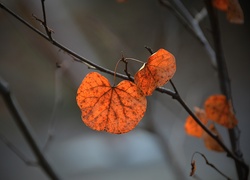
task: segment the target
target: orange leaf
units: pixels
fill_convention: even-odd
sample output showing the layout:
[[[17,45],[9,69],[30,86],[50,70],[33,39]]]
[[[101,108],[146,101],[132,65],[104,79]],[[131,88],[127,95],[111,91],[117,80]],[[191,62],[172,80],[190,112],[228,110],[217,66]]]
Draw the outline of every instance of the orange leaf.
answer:
[[[135,74],[135,79],[134,77],[135,82],[137,85],[142,91],[146,96],[152,95],[153,91],[158,87],[162,86],[170,80],[173,76],[176,70],[176,66],[175,59],[173,55],[167,51],[163,49],[159,49],[159,50],[150,56],[146,64],[144,64],[140,70]]]
[[[214,96],[210,96],[205,102],[205,109],[208,119],[209,119],[227,128],[232,128],[238,124],[237,120],[232,110],[232,106],[231,103],[229,103],[224,95],[212,95]]]
[[[214,7],[222,11],[226,11],[228,8],[228,2],[229,4],[228,0],[213,0],[212,3]]]
[[[126,80],[120,82],[116,87],[112,87],[107,79],[103,76],[95,72],[91,72],[84,78],[77,92],[77,98],[76,96],[77,103],[82,113],[82,119],[85,124],[92,129],[99,131],[106,131],[110,133],[119,134],[125,133],[130,131],[135,128],[144,115],[146,110],[147,102],[145,96],[138,89],[136,85],[130,81]]]
[[[184,125],[185,130],[188,135],[194,136],[199,138],[202,137],[203,133],[203,129],[199,126],[193,118],[189,115],[186,120],[185,127]],[[203,109],[199,109],[198,107],[195,107],[195,114],[199,119],[202,123],[206,125],[207,124],[207,120],[205,112]]]
[[[205,146],[207,149],[212,150],[219,152],[224,152],[224,149],[209,135],[204,131],[204,135],[203,138]],[[220,140],[221,138],[221,137],[218,132],[214,125],[215,124],[210,124],[209,129],[211,132],[219,137]]]
[[[239,0],[229,0],[229,3],[227,13],[227,18],[230,23],[241,24],[245,23],[244,22],[244,15],[240,5],[238,1]]]

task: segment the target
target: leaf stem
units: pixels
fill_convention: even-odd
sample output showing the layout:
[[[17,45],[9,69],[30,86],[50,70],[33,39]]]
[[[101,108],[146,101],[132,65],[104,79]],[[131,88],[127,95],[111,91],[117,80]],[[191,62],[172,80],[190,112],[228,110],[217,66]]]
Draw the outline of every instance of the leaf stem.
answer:
[[[124,60],[129,60],[134,61],[142,64],[146,63],[142,61],[134,58],[124,58]]]
[[[209,162],[205,155],[199,152],[194,152],[191,159],[191,165],[193,161],[194,162],[194,160],[193,160],[195,155],[197,154],[201,155],[204,159],[207,165],[213,168],[214,169],[220,174],[228,180],[231,180],[231,178],[230,178],[219,170],[216,166]]]
[[[121,58],[121,60],[120,58],[116,64],[114,71],[114,77],[113,88],[115,85],[116,76],[117,68],[118,66],[121,61],[123,61],[123,58]]]

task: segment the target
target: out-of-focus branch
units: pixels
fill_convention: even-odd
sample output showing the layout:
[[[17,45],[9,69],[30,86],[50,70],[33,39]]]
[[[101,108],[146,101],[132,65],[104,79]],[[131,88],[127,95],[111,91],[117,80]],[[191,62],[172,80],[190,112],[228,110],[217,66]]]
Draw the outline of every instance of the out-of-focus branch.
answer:
[[[173,14],[177,17],[180,21],[189,31],[193,35],[202,43],[210,57],[211,61],[211,65],[212,64],[214,68],[217,68],[216,60],[214,51],[211,47],[209,43],[199,25],[199,23],[198,19],[193,17],[187,9],[180,0],[159,0],[160,4],[164,5],[163,6],[168,8],[174,12]]]
[[[22,111],[17,101],[13,95],[12,94],[7,83],[0,76],[0,92],[8,108],[16,123],[29,145],[36,157],[39,165],[41,166],[44,171],[51,179],[55,180],[59,179],[58,175],[54,171],[42,152],[34,132],[26,117]]]
[[[22,152],[8,140],[4,135],[0,134],[0,140],[13,152],[27,165],[30,166],[38,166],[38,164],[39,163],[35,162],[28,160]]]
[[[216,59],[218,67],[218,74],[221,92],[227,97],[228,102],[232,102],[231,85],[229,76],[225,59],[223,53],[220,34],[219,23],[217,13],[215,9],[213,8],[211,0],[205,0],[206,5],[208,13],[210,20],[214,42],[215,51],[216,55]],[[242,180],[247,180],[249,173],[249,168],[245,162],[244,163],[243,155],[240,148],[239,137],[239,132],[238,127],[234,127],[236,128],[229,129],[228,131],[232,148],[232,150],[236,157],[242,161],[238,162],[240,161],[235,161],[235,163],[238,175],[238,178]]]

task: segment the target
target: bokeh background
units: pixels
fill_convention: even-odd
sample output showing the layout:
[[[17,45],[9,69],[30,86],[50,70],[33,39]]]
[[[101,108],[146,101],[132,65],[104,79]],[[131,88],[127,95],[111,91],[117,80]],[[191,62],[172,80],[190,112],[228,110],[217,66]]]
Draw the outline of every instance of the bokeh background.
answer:
[[[147,111],[139,126],[129,133],[121,135],[114,135],[103,132],[92,131],[82,123],[79,110],[75,100],[77,88],[86,74],[94,70],[87,68],[85,64],[74,61],[68,54],[55,47],[1,9],[0,14],[0,76],[9,83],[12,92],[15,96],[33,128],[50,164],[63,179],[76,180],[80,179],[91,180],[108,180],[112,179],[123,180],[133,179],[144,180],[189,179],[191,157],[195,150],[205,154],[209,161],[226,174],[233,179],[237,179],[234,162],[223,153],[208,151],[201,140],[186,135],[183,128],[185,120],[188,115],[178,103],[167,95],[156,92],[148,98],[148,106]],[[155,50],[163,47],[175,55],[177,63],[177,71],[173,80],[181,95],[190,108],[203,106],[203,101],[210,95],[220,93],[217,75],[211,64],[211,59],[203,46],[183,25],[171,11],[161,6],[157,0],[129,0],[124,3],[119,3],[115,0],[73,0],[69,1],[55,0],[46,2],[48,26],[54,31],[53,38],[78,54],[106,68],[114,69],[116,63],[122,55],[146,61],[149,55],[144,46],[148,46]],[[246,163],[250,165],[250,123],[249,119],[250,115],[250,70],[250,31],[249,14],[247,0],[241,0],[242,6],[245,13],[245,25],[230,24],[223,13],[219,11],[219,17],[223,48],[227,62],[232,85],[233,99],[241,133],[240,144]],[[49,179],[41,168],[28,166],[0,140],[0,179],[4,180],[29,179],[44,180]],[[29,161],[35,161],[35,157],[14,121],[1,96],[0,101],[0,133],[10,141]],[[37,28],[44,32],[43,27],[33,18],[32,14],[42,18],[41,1],[25,0],[0,0],[4,4]],[[204,179],[224,179],[220,175],[207,165],[200,156],[196,156],[197,170],[197,178]],[[198,0],[182,1],[193,15],[204,7],[203,1]],[[212,40],[208,17],[204,17],[200,24],[208,40]],[[51,122],[54,122],[52,140],[44,148]],[[230,147],[227,131],[218,126],[220,132],[226,145]],[[129,63],[130,73],[136,72],[140,65],[133,63]],[[113,82],[113,76],[102,73]],[[118,72],[124,72],[122,63]],[[148,131],[153,126],[156,131],[152,132]],[[60,64],[61,68],[57,68],[55,64]]]

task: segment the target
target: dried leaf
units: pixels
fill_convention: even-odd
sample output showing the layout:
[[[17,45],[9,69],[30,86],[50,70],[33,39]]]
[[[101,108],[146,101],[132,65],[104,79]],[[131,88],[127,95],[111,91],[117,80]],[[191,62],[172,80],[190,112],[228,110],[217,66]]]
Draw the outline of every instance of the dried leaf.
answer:
[[[227,11],[228,7],[228,2],[229,4],[228,0],[213,0],[212,2],[213,6],[219,10],[223,11]]]
[[[147,102],[145,97],[135,84],[130,81],[125,80],[120,82],[116,87],[112,87],[107,79],[103,76],[96,72],[92,72],[87,75],[83,80],[77,92],[77,98],[76,96],[77,103],[82,113],[82,119],[85,124],[92,129],[99,131],[106,131],[110,133],[119,134],[125,133],[130,131],[135,128],[144,115],[146,108]]]
[[[184,125],[185,130],[188,135],[194,136],[199,138],[202,137],[203,133],[204,130],[199,126],[193,118],[189,115],[186,120],[185,127]],[[205,111],[204,110],[197,107],[195,107],[195,114],[201,122],[205,125],[206,125],[208,121],[206,115]]]
[[[159,50],[150,56],[146,64],[144,64],[141,68],[135,75],[135,82],[137,85],[142,91],[146,96],[152,95],[153,91],[158,87],[162,86],[170,80],[173,76],[176,70],[176,66],[175,59],[173,55],[167,51],[163,49],[159,49]]]
[[[238,122],[233,112],[231,103],[229,103],[224,95],[211,95],[205,102],[205,108],[206,114],[208,118],[209,119],[227,128],[232,128],[236,126]]]
[[[193,176],[196,170],[196,166],[195,161],[194,159],[191,163],[191,169],[190,176]]]
[[[244,22],[244,15],[241,7],[238,1],[239,0],[229,0],[229,2],[227,12],[227,18],[230,23],[241,24],[245,23]]]
[[[204,141],[205,146],[207,149],[219,152],[224,152],[224,149],[209,135],[204,131],[203,139]],[[219,137],[220,140],[221,138],[221,137],[219,133],[214,125],[215,124],[210,124],[210,126],[208,128],[211,132]]]

